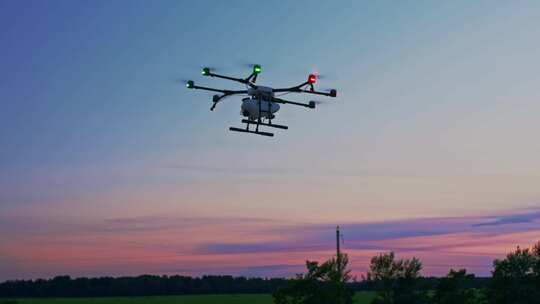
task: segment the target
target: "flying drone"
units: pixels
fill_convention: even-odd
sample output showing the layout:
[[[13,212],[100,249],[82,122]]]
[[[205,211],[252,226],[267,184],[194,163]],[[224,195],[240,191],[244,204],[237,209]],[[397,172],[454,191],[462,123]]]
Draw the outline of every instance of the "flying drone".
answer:
[[[213,103],[210,109],[212,112],[218,103],[226,97],[237,95],[247,95],[242,101],[240,114],[246,119],[242,119],[242,123],[246,124],[245,128],[230,127],[229,130],[232,131],[256,134],[266,136],[273,136],[273,133],[259,131],[260,126],[271,127],[281,129],[288,129],[288,126],[271,123],[280,108],[280,104],[289,104],[314,109],[316,106],[317,102],[313,101],[306,103],[295,102],[286,100],[278,97],[285,94],[292,93],[305,93],[333,97],[337,97],[337,92],[334,88],[326,92],[315,90],[314,85],[317,80],[317,75],[313,74],[309,75],[306,81],[298,85],[286,88],[274,88],[255,84],[258,76],[262,70],[260,65],[253,65],[253,72],[246,78],[237,78],[214,73],[210,68],[206,67],[201,70],[203,76],[220,78],[237,82],[246,85],[246,90],[224,90],[196,85],[192,80],[187,81],[186,86],[189,89],[197,89],[221,93],[213,96]],[[250,129],[251,124],[255,126],[254,130]]]

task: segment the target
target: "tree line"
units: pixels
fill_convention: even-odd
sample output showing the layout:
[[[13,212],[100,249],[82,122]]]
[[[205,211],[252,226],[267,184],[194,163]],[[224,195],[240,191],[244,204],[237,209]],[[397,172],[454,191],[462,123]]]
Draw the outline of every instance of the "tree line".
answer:
[[[23,280],[13,280],[0,283],[0,297],[7,298],[30,297],[91,297],[124,296],[178,295],[187,294],[223,294],[246,293],[273,293],[281,287],[287,286],[291,279],[277,278],[268,279],[262,278],[252,278],[225,276],[212,276],[194,277],[174,275],[170,276],[143,275],[135,277],[121,277],[73,278],[67,276],[59,276],[49,279]],[[354,292],[359,291],[375,291],[378,285],[369,281],[350,281],[346,283],[348,288]],[[430,277],[420,277],[417,284],[424,289],[432,290],[439,284],[440,278]],[[475,278],[469,283],[471,288],[484,288],[489,283],[489,278]]]
[[[493,264],[492,277],[487,281],[478,281],[473,274],[467,273],[466,269],[450,270],[446,276],[437,280],[436,284],[432,286],[433,281],[421,279],[422,262],[418,258],[406,259],[397,259],[393,252],[379,254],[371,259],[369,270],[363,278],[363,282],[369,284],[376,292],[376,296],[370,304],[535,304],[540,303],[540,242],[530,249],[524,249],[518,248],[501,260],[495,260]],[[279,288],[274,294],[274,303],[279,304],[353,304],[353,292],[348,283],[351,278],[347,269],[347,255],[338,258],[334,258],[321,264],[308,261],[306,265],[308,270],[306,274],[300,275],[288,282],[287,286]]]
[[[307,272],[291,279],[275,278],[270,279],[224,276],[212,276],[194,277],[174,275],[168,276],[145,275],[133,277],[72,278],[68,276],[58,276],[51,279],[17,280],[0,283],[0,297],[7,298],[34,297],[86,297],[203,294],[272,293],[276,304],[352,304],[355,291],[376,291],[376,297],[371,304],[448,304],[452,303],[475,304],[509,304],[540,303],[540,242],[531,248],[524,249],[518,248],[510,253],[503,259],[494,261],[491,278],[478,278],[463,269],[451,269],[447,275],[441,278],[423,277],[421,273],[423,267],[420,259],[398,259],[393,252],[383,253],[373,257],[368,271],[361,281],[356,281],[350,274],[347,255],[343,254],[322,263],[306,261]]]
[[[8,298],[31,297],[96,297],[129,296],[174,295],[191,294],[223,294],[246,293],[271,293],[279,287],[286,285],[286,279],[278,278],[267,279],[226,276],[211,276],[193,277],[176,275],[170,276],[142,275],[135,277],[124,277],[72,278],[68,276],[58,276],[51,279],[21,280],[6,281],[0,284],[0,297]]]
[[[377,297],[371,304],[420,304],[424,303],[443,304],[461,303],[466,304],[531,304],[540,303],[540,242],[531,248],[523,249],[518,247],[513,251],[507,254],[504,259],[498,259],[493,262],[492,276],[484,287],[473,286],[475,278],[474,274],[467,273],[466,269],[450,270],[446,277],[441,278],[436,287],[432,289],[427,289],[419,285],[421,274],[422,265],[421,261],[415,258],[406,260],[402,259],[398,260],[392,252],[378,255],[372,258],[369,270],[364,280],[375,283],[377,291]]]

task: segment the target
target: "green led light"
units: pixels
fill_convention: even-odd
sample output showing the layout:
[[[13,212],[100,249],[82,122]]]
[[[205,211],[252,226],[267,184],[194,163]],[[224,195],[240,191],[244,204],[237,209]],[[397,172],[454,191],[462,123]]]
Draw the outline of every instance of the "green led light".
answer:
[[[258,74],[262,71],[261,66],[259,65],[254,65],[253,69],[253,73]]]
[[[208,76],[210,73],[210,69],[208,67],[204,67],[206,68],[203,68],[201,73],[203,74],[201,75]]]
[[[187,88],[192,89],[194,86],[194,82],[190,80],[190,81],[187,82],[186,85]]]

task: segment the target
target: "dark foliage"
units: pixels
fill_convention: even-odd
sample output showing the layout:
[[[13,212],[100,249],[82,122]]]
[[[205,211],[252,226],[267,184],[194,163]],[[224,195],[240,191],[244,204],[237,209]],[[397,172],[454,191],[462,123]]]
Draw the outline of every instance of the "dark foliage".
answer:
[[[440,279],[433,298],[433,302],[437,304],[452,304],[456,303],[467,304],[474,304],[482,301],[480,292],[472,286],[475,278],[474,274],[467,274],[466,270],[462,269],[457,271],[451,269],[449,273],[446,277]]]
[[[42,279],[9,281],[0,284],[0,297],[8,298],[29,297],[92,297],[115,296],[138,296],[192,294],[220,294],[243,293],[271,293],[287,283],[287,279],[269,279],[223,276],[205,276],[198,278],[182,276],[165,276],[144,275],[136,277],[121,277],[79,278],[73,279],[68,276],[60,276],[47,280]]]
[[[340,255],[340,259],[332,259],[321,264],[314,262],[307,261],[306,266],[309,271],[305,274],[299,274],[296,279],[290,280],[287,286],[278,289],[274,294],[274,303],[279,304],[352,304],[353,300],[353,291],[347,286],[347,282],[351,279],[350,272],[347,268],[348,258],[346,255]]]
[[[425,278],[420,275],[422,264],[418,259],[396,260],[393,253],[382,254],[372,258],[370,268],[364,281],[358,282],[348,282],[351,278],[346,267],[348,261],[345,255],[340,264],[334,258],[322,264],[315,262],[307,262],[308,272],[293,279],[269,279],[223,276],[206,276],[195,278],[184,276],[166,276],[144,275],[136,277],[128,277],[72,278],[68,276],[60,276],[50,279],[24,280],[7,281],[0,284],[0,304],[14,304],[18,302],[9,298],[44,297],[93,297],[201,294],[273,293],[277,304],[312,304],[327,303],[351,304],[354,291],[377,291],[377,297],[373,303],[410,304],[434,303],[438,304],[453,303],[462,303],[467,304],[478,303],[509,304],[540,303],[540,242],[531,249],[517,249],[502,260],[494,260],[493,278],[477,278],[463,270],[452,271],[444,278]]]
[[[518,248],[513,252],[507,255],[504,260],[494,260],[494,269],[492,273],[492,280],[487,293],[489,303],[499,304],[497,303],[511,304],[540,303],[540,242],[534,246],[532,250]]]
[[[373,300],[372,304],[415,304],[428,303],[427,290],[423,289],[419,284],[420,272],[422,268],[422,264],[419,260],[415,258],[408,260],[396,260],[393,252],[377,255],[371,259],[370,268],[365,278],[365,281],[372,282],[374,287],[377,292],[377,297]]]
[[[440,283],[444,278],[434,277],[420,277],[416,279],[416,285],[419,289],[424,290],[436,290]],[[348,284],[351,289],[356,292],[365,291],[375,291],[377,283],[370,281],[364,280],[362,281],[353,282]],[[491,278],[487,277],[474,277],[466,283],[466,288],[479,289],[485,289],[489,285]]]
[[[243,293],[270,293],[276,291],[278,287],[286,286],[290,280],[282,279],[235,278],[228,276],[207,276],[200,278],[194,278],[182,276],[148,276],[114,278],[110,277],[96,278],[78,278],[74,279],[66,276],[48,280],[39,279],[35,280],[26,280],[8,281],[0,284],[0,298],[21,297],[84,297],[113,296],[133,296],[187,294]],[[417,279],[417,286],[424,290],[434,290],[438,285],[440,279],[434,277],[426,278],[422,277]],[[347,283],[350,290],[355,291],[371,291],[375,290],[374,282],[364,281]],[[467,284],[470,284],[469,288],[482,289],[486,288],[489,283],[490,278],[476,278]],[[151,287],[150,281],[158,281],[165,286],[160,287],[158,292],[156,287]],[[3,304],[9,300],[0,301]]]

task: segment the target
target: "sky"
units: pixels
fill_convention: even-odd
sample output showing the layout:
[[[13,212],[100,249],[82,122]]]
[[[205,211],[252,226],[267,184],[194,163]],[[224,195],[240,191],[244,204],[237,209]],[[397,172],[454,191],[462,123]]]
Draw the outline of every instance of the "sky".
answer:
[[[449,2],[419,1],[398,3],[394,1],[193,1],[0,1],[0,281],[62,275],[83,276],[155,274],[224,274],[273,277],[303,272],[305,260],[325,260],[334,254],[334,227],[341,224],[344,235],[343,250],[350,255],[353,272],[358,276],[366,271],[371,255],[394,250],[399,258],[421,257],[425,275],[444,275],[452,267],[464,267],[479,275],[489,275],[493,259],[500,258],[517,246],[528,247],[540,240],[540,142],[537,134],[540,129],[540,60],[540,3],[536,1],[453,1]],[[321,73],[317,88],[336,88],[339,98],[329,99],[314,110],[283,105],[274,122],[290,126],[271,138],[228,132],[230,126],[240,126],[240,99],[228,98],[210,113],[211,93],[186,89],[182,81],[191,78],[196,84],[234,89],[243,87],[225,81],[201,77],[200,68],[209,66],[224,74],[247,77],[254,62],[263,66],[257,84],[280,87],[303,83],[309,73]],[[311,96],[289,96],[291,100],[309,102]]]

